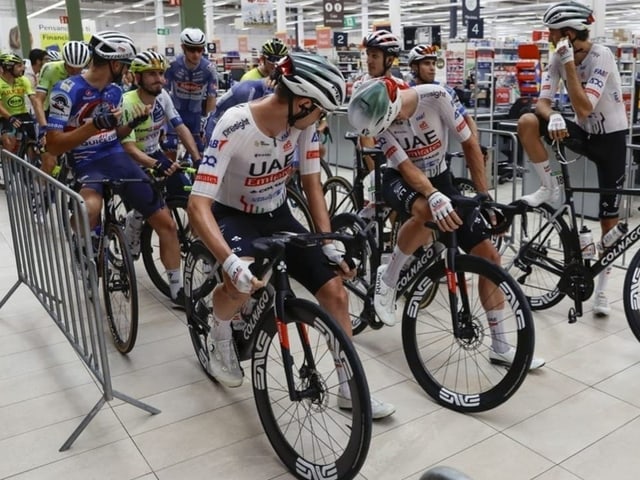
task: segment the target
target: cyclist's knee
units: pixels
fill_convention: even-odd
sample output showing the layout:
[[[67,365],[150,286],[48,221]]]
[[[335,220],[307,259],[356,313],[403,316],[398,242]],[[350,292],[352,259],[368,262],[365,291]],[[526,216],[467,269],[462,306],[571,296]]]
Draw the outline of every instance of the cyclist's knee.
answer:
[[[168,235],[175,236],[176,229],[176,225],[167,208],[161,208],[149,217],[149,222],[153,228],[158,234],[159,236],[163,235]]]
[[[316,296],[321,303],[329,302],[331,304],[337,309],[341,308],[348,309],[348,295],[340,277],[336,276],[325,283],[316,294]]]
[[[518,135],[521,140],[521,142],[524,137],[525,141],[531,138],[539,139],[539,119],[535,114],[531,113],[526,113],[519,118],[517,125],[517,129]]]
[[[472,248],[470,252],[473,255],[481,257],[499,266],[501,263],[501,259],[500,255],[493,244],[489,239],[485,239]]]
[[[421,197],[416,199],[411,208],[411,213],[415,220],[423,223],[432,219],[431,211],[427,201],[425,197]]]

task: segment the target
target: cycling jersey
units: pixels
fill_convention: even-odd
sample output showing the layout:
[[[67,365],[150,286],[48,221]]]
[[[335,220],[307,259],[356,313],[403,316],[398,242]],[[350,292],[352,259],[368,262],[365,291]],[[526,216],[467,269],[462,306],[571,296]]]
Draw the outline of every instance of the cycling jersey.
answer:
[[[445,158],[449,140],[449,131],[453,134],[460,143],[470,139],[471,131],[460,112],[455,108],[452,98],[442,86],[432,84],[415,86],[414,88],[418,96],[418,104],[415,112],[408,120],[396,121],[384,132],[377,139],[378,146],[383,150],[388,161],[387,166],[397,170],[400,163],[406,160],[410,160],[430,178],[439,175],[447,170]]]
[[[184,55],[179,55],[171,64],[165,75],[166,85],[175,106],[187,126],[195,133],[200,132],[200,120],[203,114],[202,103],[207,97],[216,96],[217,82],[216,66],[203,57],[194,69],[187,68]]]
[[[80,75],[75,75],[56,84],[51,91],[50,100],[50,112],[48,120],[48,130],[70,131],[92,120],[93,116],[110,112],[113,109],[120,107],[122,99],[122,90],[115,84],[110,84],[102,90],[93,87]],[[116,154],[123,154],[124,150],[117,136],[115,128],[110,130],[101,130],[78,146],[74,147],[72,151],[76,167],[84,164]]]
[[[300,156],[300,171],[302,175],[320,172],[319,143],[314,124],[302,131],[293,127],[287,129],[274,138],[265,135],[257,128],[248,103],[230,108],[217,124],[210,141],[206,149],[193,186],[192,195],[206,196],[224,205],[249,213],[264,213],[273,211],[284,203],[286,196],[286,181],[293,168],[292,163],[297,145]]]
[[[41,70],[36,89],[36,91],[44,93],[46,96],[44,103],[44,109],[45,111],[49,109],[49,94],[55,84],[62,80],[66,79],[69,75],[65,67],[64,61],[49,62],[44,64]]]
[[[381,77],[372,77],[369,73],[365,73],[354,81],[352,89],[355,92],[360,85],[364,82],[376,78],[383,78]],[[390,78],[398,84],[399,88],[404,89],[410,88],[409,84],[402,79],[394,76],[391,76],[387,78]]]
[[[598,44],[592,44],[591,48],[580,65],[576,66],[577,73],[587,96],[593,107],[593,111],[588,117],[583,119],[575,117],[575,121],[582,129],[591,134],[603,134],[623,130],[628,128],[627,116],[622,98],[620,77],[614,56],[609,48]],[[566,80],[566,74],[564,66],[557,55],[552,55],[548,69],[542,76],[542,80],[540,97],[553,101],[559,86],[560,79]]]
[[[167,121],[174,128],[184,123],[175,108],[169,95],[166,91],[162,90],[160,94],[155,98],[151,112],[148,118],[134,129],[131,133],[121,140],[122,143],[129,142],[136,142],[137,148],[147,154],[151,154],[160,149],[159,140],[162,128]],[[124,93],[122,102],[123,114],[123,124],[126,124],[132,120],[136,105],[146,106],[140,98],[136,89],[128,92]]]
[[[259,80],[263,78],[264,78],[258,67],[255,67],[244,73],[240,80],[242,82],[249,80]]]
[[[204,141],[207,145],[217,122],[228,109],[239,104],[248,102],[254,99],[261,98],[274,90],[268,88],[264,80],[248,80],[237,83],[221,97],[217,101],[215,110],[209,113],[206,120],[204,131]]]
[[[25,101],[25,95],[33,95],[34,93],[30,82],[27,77],[22,76],[14,79],[13,83],[9,84],[4,78],[0,77],[0,101],[4,107],[11,116],[28,113],[28,107]]]

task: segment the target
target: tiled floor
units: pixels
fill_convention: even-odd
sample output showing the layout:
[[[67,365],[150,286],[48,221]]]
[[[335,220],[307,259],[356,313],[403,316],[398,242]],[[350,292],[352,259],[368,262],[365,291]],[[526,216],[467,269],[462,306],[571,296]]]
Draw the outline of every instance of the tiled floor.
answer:
[[[261,430],[248,381],[239,389],[226,389],[207,380],[194,356],[182,313],[173,309],[141,273],[142,322],[136,347],[126,358],[113,351],[110,357],[114,388],[163,410],[154,416],[115,399],[104,407],[67,452],[59,453],[59,448],[101,396],[98,388],[70,346],[27,289],[22,286],[0,311],[0,478],[25,479],[241,479],[292,479],[278,460]],[[396,415],[375,425],[370,453],[358,478],[373,480],[417,479],[432,465],[449,465],[465,472],[475,480],[603,480],[637,480],[640,472],[640,457],[637,452],[640,424],[640,345],[627,326],[621,301],[624,270],[615,270],[610,289],[613,314],[606,320],[593,319],[590,308],[576,325],[568,325],[565,314],[570,305],[566,300],[552,310],[536,313],[537,355],[547,358],[547,366],[529,375],[520,390],[504,405],[484,414],[462,415],[439,407],[415,384],[401,351],[400,326],[362,333],[356,340],[372,390],[380,398],[396,404]],[[16,279],[5,197],[0,195],[0,296],[4,295]]]

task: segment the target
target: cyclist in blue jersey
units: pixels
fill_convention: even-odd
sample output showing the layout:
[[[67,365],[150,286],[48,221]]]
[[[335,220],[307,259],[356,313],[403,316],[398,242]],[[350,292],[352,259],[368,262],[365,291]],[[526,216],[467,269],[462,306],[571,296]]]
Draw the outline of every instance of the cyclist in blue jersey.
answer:
[[[198,146],[198,150],[202,153],[204,148],[201,138],[201,119],[216,108],[217,76],[215,64],[203,57],[206,40],[205,34],[198,28],[185,28],[181,34],[181,40],[183,55],[179,55],[171,64],[165,75],[166,87],[170,94],[174,104],[184,123],[191,132]],[[173,152],[177,150],[178,139],[175,130],[169,126],[164,147],[165,151]],[[205,101],[205,107],[203,112],[203,101]]]
[[[172,300],[178,304],[184,304],[181,286],[180,258],[180,248],[174,223],[162,200],[154,191],[142,169],[125,152],[118,138],[128,134],[148,117],[149,109],[139,109],[133,119],[127,125],[121,125],[122,89],[116,85],[127,71],[129,64],[137,53],[131,38],[119,32],[107,31],[94,34],[90,41],[92,52],[92,62],[86,73],[72,76],[55,85],[51,92],[47,134],[47,145],[49,152],[56,156],[69,151],[74,158],[73,167],[78,178],[82,184],[80,193],[86,204],[92,229],[98,224],[102,205],[103,184],[89,181],[107,179],[141,179],[143,183],[130,183],[114,188],[130,207],[141,213],[156,232],[160,240],[161,257],[171,284],[178,284],[177,288],[172,290]]]
[[[265,78],[258,80],[248,80],[237,83],[218,100],[215,110],[209,113],[206,120],[204,130],[204,145],[207,145],[217,122],[227,110],[233,106],[248,102],[262,97],[273,92],[273,81],[269,78]]]

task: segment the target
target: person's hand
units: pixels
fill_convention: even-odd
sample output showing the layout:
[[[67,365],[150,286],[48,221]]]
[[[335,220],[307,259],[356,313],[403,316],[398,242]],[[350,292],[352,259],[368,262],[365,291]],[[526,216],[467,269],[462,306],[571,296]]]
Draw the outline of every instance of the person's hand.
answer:
[[[251,293],[256,289],[260,287],[262,283],[252,273],[249,268],[252,262],[241,259],[236,254],[231,254],[224,262],[222,266],[224,271],[228,274],[235,288],[242,293]]]
[[[574,52],[572,43],[568,37],[564,37],[556,44],[556,53],[559,57],[563,65],[564,64],[574,61]]]
[[[110,130],[116,128],[119,123],[122,113],[120,109],[115,109],[107,113],[99,114],[93,117],[92,121],[94,126],[99,130]]]
[[[9,122],[14,128],[19,129],[22,124],[21,120],[14,116],[12,116],[9,118]]]
[[[443,231],[454,231],[463,223],[455,211],[451,203],[450,199],[439,191],[435,191],[427,198],[433,219],[437,224],[439,229]]]
[[[131,113],[132,118],[127,124],[128,127],[133,130],[148,119],[150,114],[151,109],[151,105],[145,105],[135,104]]]
[[[322,246],[323,253],[331,263],[339,266],[341,271],[339,272],[341,277],[348,279],[355,277],[355,269],[351,269],[348,264],[344,261],[344,257],[342,253],[336,248],[335,244],[329,243]]]
[[[558,113],[553,113],[549,116],[548,127],[548,131],[549,135],[552,140],[561,140],[568,136],[568,132],[566,123],[562,115]]]

